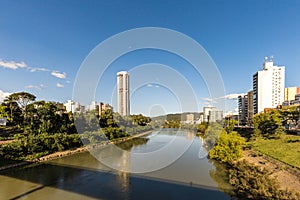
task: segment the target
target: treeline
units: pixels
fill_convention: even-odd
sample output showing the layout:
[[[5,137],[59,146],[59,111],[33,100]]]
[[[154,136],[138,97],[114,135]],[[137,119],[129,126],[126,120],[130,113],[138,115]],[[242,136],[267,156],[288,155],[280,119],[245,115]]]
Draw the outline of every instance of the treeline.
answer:
[[[55,102],[35,101],[36,97],[30,93],[22,92],[14,93],[5,98],[3,103],[0,106],[0,117],[6,117],[8,122],[6,126],[12,127],[15,132],[21,133],[25,135],[36,135],[44,133],[50,134],[59,133],[65,133],[69,134],[76,133],[76,130],[72,113],[68,113],[66,112],[63,104]]]
[[[65,134],[61,133],[51,134],[42,133],[37,135],[30,135],[26,136],[19,134],[14,135],[15,140],[13,142],[5,144],[0,146],[0,156],[5,159],[16,160],[33,160],[41,157],[58,151],[62,151],[67,150],[73,148],[82,146],[81,140],[78,134]]]
[[[107,139],[112,140],[133,135],[153,129],[154,128],[150,125],[151,119],[147,117],[140,114],[139,115],[123,116],[119,115],[119,113],[115,113],[111,110],[105,110],[100,116],[94,111],[83,113],[78,113],[74,115],[75,122],[77,130],[80,134],[83,139],[85,144],[93,143],[97,143]]]
[[[105,140],[113,140],[153,129],[150,125],[151,118],[141,115],[132,115],[127,117],[123,117],[111,110],[107,110],[100,114],[95,111],[91,111],[82,113],[76,113],[66,112],[64,105],[60,103],[55,102],[35,101],[36,97],[32,94],[24,92],[21,92],[8,95],[0,106],[0,118],[7,118],[7,126],[1,129],[0,139],[11,139],[11,142],[0,146],[0,156],[11,159],[31,159],[40,157],[54,152],[82,146],[82,143],[87,144],[98,142]]]

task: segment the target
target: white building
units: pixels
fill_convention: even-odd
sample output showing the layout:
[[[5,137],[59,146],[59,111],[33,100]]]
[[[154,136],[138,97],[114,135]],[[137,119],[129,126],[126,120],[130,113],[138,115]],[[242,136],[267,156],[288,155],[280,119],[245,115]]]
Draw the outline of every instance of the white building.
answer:
[[[95,111],[95,109],[98,113],[99,111],[99,106],[96,101],[92,101],[91,104],[90,103],[87,107],[87,111]]]
[[[130,114],[130,108],[129,89],[129,76],[128,72],[124,71],[122,71],[117,73],[117,90],[118,96],[117,94],[118,102],[118,111],[121,116],[129,116]]]
[[[84,107],[79,104],[78,102],[74,102],[73,100],[68,100],[64,105],[66,109],[67,112],[73,112],[71,113],[79,112],[83,112],[84,108]]]
[[[275,108],[279,105],[281,105],[284,101],[285,76],[285,66],[274,66],[272,58],[268,59],[266,56],[263,66],[263,70],[256,72],[253,76],[253,104],[254,114],[262,112],[266,108]]]
[[[204,107],[203,108],[203,121],[205,122],[209,122],[209,115],[210,111],[217,109],[213,106],[206,106]]]
[[[214,110],[210,110],[209,113],[209,123],[221,121],[223,120],[223,111],[212,109]]]

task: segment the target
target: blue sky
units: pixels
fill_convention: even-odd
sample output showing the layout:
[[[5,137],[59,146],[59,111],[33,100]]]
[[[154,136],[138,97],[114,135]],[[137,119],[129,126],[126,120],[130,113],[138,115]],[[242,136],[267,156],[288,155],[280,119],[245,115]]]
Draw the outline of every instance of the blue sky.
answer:
[[[72,97],[73,86],[76,76],[81,64],[89,53],[100,43],[111,36],[130,29],[145,27],[161,27],[171,29],[182,33],[192,38],[202,45],[217,65],[223,79],[227,95],[244,93],[252,88],[252,74],[261,69],[264,56],[274,55],[274,64],[286,65],[286,86],[300,86],[299,72],[300,54],[300,1],[266,0],[233,1],[229,0],[171,1],[103,1],[50,0],[40,1],[10,1],[0,0],[0,26],[0,98],[5,94],[20,91],[27,91],[33,93],[40,99],[64,102]],[[139,65],[147,63],[161,63],[172,67],[184,76],[190,83],[196,94],[199,105],[198,111],[206,104],[205,100],[210,97],[204,82],[199,76],[194,76],[194,72],[186,61],[162,51],[144,50],[130,53],[115,61],[106,72],[103,83],[99,82],[99,88],[108,88],[95,93],[95,99],[111,103],[116,79],[115,73],[120,70],[130,70]],[[176,112],[180,110],[173,93],[167,92],[158,86],[150,85],[143,87],[132,96],[132,112],[148,114],[152,107],[158,104],[165,108],[165,112]],[[236,106],[235,100],[227,101],[228,105],[227,110],[233,110]]]

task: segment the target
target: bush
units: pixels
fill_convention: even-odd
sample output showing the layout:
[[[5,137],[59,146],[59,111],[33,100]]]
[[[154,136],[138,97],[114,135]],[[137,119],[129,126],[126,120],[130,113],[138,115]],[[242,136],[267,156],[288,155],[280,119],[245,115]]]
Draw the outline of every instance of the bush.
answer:
[[[300,199],[300,194],[292,192],[287,190],[283,190],[279,189],[279,185],[277,181],[269,176],[269,172],[267,170],[263,170],[256,166],[254,166],[245,161],[239,161],[232,165],[229,171],[229,181],[232,186],[234,186],[236,195],[242,199],[269,200],[267,199],[280,200],[287,199],[291,200],[295,200]]]
[[[230,163],[238,159],[242,156],[242,147],[245,143],[244,138],[243,138],[236,132],[231,132],[228,134],[224,131],[223,131],[220,136],[218,140],[216,145],[211,149],[209,153],[209,157],[225,163]]]

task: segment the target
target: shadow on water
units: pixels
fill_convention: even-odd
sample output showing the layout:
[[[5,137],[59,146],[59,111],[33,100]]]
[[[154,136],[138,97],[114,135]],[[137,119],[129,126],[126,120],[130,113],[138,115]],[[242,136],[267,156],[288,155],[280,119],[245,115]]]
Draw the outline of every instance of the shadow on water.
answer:
[[[22,191],[14,196],[5,196],[5,191],[9,189],[1,187],[0,199],[20,199],[27,195],[30,197],[31,194],[36,193],[47,187],[63,190],[98,199],[196,199],[228,199],[228,197],[223,193],[212,188],[201,188],[191,185],[181,185],[177,183],[166,182],[159,180],[147,179],[136,176],[132,176],[126,173],[115,173],[88,169],[84,169],[67,166],[62,166],[51,164],[40,164],[36,166],[29,166],[18,169],[14,169],[1,172],[0,175],[34,183],[39,185],[38,187]],[[8,187],[17,187],[22,188],[22,184]],[[49,193],[47,198],[51,198],[51,193]]]
[[[231,199],[227,194],[215,187],[196,184],[189,180],[206,180],[206,176],[211,177],[223,188],[222,181],[218,179],[220,175],[219,173],[220,167],[216,166],[216,170],[208,173],[209,165],[205,159],[199,160],[197,156],[200,147],[198,138],[186,153],[186,156],[182,156],[177,162],[169,166],[165,169],[148,174],[130,174],[113,170],[103,165],[95,158],[87,152],[80,153],[51,161],[3,171],[0,171],[0,199],[93,199]],[[124,150],[130,150],[134,147],[146,145],[150,138],[137,138],[130,142],[120,143],[117,145]],[[206,166],[205,170],[206,174],[201,175],[201,167]],[[188,136],[187,139],[192,139]]]

